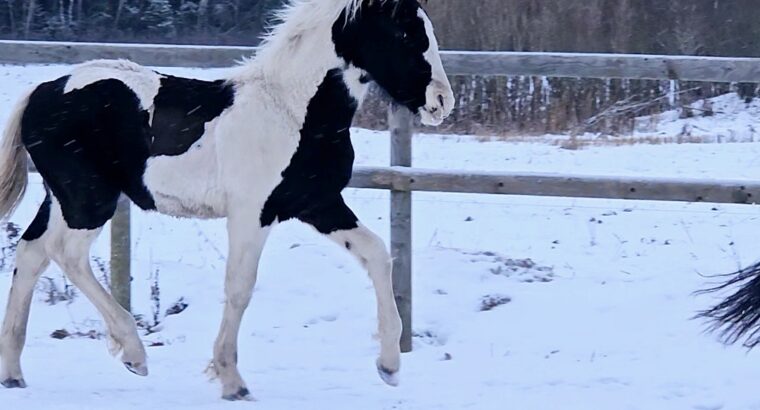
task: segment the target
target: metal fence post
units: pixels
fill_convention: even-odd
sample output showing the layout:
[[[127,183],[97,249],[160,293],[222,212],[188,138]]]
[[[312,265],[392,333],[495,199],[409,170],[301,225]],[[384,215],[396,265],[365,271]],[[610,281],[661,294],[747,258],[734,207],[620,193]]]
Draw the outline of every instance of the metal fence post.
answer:
[[[411,254],[412,246],[412,227],[411,223],[412,207],[412,193],[404,191],[391,191],[391,197],[390,216],[391,220],[391,253],[394,260],[393,277],[394,294],[403,325],[403,330],[400,342],[401,352],[410,352],[412,348],[412,258]],[[391,103],[389,110],[389,124],[391,136],[391,166],[397,166],[412,167],[412,139],[413,115],[407,108]]]
[[[111,258],[110,262],[111,274],[110,278],[111,282],[111,293],[120,305],[128,311],[131,311],[131,273],[130,268],[131,248],[130,225],[130,203],[129,199],[122,195],[118,203],[116,212],[111,221]]]

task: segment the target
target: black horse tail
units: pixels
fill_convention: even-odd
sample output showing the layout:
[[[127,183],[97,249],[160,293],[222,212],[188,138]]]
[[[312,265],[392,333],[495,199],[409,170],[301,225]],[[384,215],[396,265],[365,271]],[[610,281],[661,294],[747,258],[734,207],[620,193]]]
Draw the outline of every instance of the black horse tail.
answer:
[[[698,317],[707,319],[710,323],[708,331],[718,332],[721,340],[727,344],[734,344],[744,338],[743,345],[751,349],[760,345],[760,262],[730,275],[731,279],[722,285],[698,292],[702,294],[722,291],[739,286],[737,290],[723,301],[710,309],[699,313]]]

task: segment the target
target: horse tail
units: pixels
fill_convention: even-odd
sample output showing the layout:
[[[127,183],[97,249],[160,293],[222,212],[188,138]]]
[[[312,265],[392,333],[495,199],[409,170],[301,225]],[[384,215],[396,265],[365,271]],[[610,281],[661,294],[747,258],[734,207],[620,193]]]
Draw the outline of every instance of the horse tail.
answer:
[[[733,344],[746,336],[743,345],[749,348],[753,348],[760,345],[760,262],[730,275],[732,278],[720,286],[698,292],[699,293],[710,293],[725,290],[736,286],[740,287],[735,292],[720,303],[710,309],[699,313],[698,317],[705,318],[711,321],[709,331],[719,331],[721,340],[727,344]]]
[[[31,94],[31,90],[16,104],[11,113],[5,128],[2,140],[0,142],[0,220],[6,219],[15,209],[23,197],[28,181],[28,158],[26,150],[21,140],[21,120]]]

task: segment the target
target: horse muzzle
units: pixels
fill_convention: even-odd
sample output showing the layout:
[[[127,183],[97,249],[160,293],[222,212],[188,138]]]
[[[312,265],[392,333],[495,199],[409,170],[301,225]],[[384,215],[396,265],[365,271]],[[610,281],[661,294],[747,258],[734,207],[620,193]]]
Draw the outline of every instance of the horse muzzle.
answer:
[[[453,110],[455,103],[453,92],[448,81],[433,80],[426,90],[426,104],[419,109],[422,124],[430,126],[439,126],[450,115]]]

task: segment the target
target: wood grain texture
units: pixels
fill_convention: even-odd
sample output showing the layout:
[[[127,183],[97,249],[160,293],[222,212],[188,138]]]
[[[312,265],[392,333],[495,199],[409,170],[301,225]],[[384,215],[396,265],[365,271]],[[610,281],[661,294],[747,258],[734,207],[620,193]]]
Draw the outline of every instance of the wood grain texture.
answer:
[[[571,175],[528,173],[466,173],[462,171],[443,171],[396,167],[387,168],[377,167],[356,167],[350,186],[356,188],[363,188],[438,192],[568,197],[669,201],[753,204],[760,199],[760,183],[742,180],[713,180]]]
[[[695,56],[568,53],[482,52],[443,51],[441,55],[448,75],[480,75],[503,76],[529,75],[555,77],[612,78],[675,80],[723,82],[760,82],[760,58],[709,57]],[[211,67],[227,67],[244,58],[255,54],[256,47],[163,45],[144,44],[57,42],[2,40],[0,44],[0,63],[13,64],[72,64],[100,58],[124,58],[146,65],[154,66]]]
[[[115,215],[111,220],[111,251],[110,270],[111,292],[118,303],[128,311],[131,311],[131,235],[130,208],[131,202],[123,194],[118,203]]]
[[[396,303],[402,320],[403,328],[400,342],[401,352],[408,352],[412,350],[412,192],[405,189],[393,189],[391,193],[390,215],[391,227],[391,254],[394,260],[393,275],[393,284]],[[391,137],[391,166],[409,167],[412,165],[412,132],[414,115],[407,108],[391,103],[388,114]]]
[[[683,56],[567,53],[497,52],[452,52],[446,51],[441,54],[448,75],[523,75],[555,77],[614,78],[724,82],[760,82],[760,58],[732,58]]]

